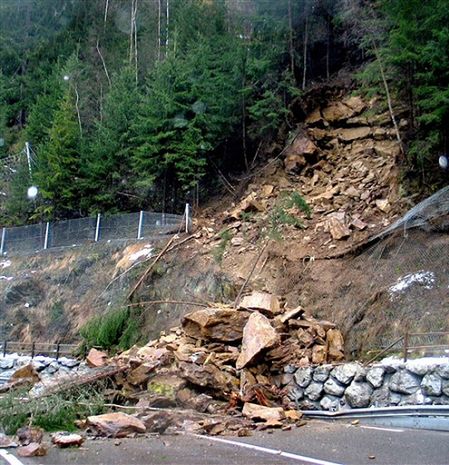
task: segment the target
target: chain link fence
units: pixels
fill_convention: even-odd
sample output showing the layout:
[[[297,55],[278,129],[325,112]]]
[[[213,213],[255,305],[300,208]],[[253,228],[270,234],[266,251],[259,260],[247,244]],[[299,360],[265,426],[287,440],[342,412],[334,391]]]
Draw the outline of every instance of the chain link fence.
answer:
[[[352,260],[352,269],[357,285],[349,288],[342,303],[352,311],[348,314],[347,323],[350,328],[350,349],[359,354],[384,349],[401,337],[410,337],[406,344],[422,352],[449,353],[449,189],[448,186],[417,205],[400,219],[376,237],[372,245]]]
[[[0,256],[26,255],[34,253],[44,249],[75,246],[90,242],[148,238],[160,235],[179,232],[188,229],[191,222],[188,206],[184,215],[149,212],[140,212],[105,216],[101,215],[94,217],[83,218],[54,222],[36,224],[18,227],[4,228],[0,230]]]

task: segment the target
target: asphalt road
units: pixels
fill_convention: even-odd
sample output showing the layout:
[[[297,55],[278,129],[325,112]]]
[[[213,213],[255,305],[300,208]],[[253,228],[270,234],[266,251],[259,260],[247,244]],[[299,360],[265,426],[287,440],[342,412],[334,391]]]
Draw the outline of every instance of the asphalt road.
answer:
[[[327,423],[314,421],[301,428],[295,428],[290,431],[258,432],[247,438],[224,437],[168,436],[123,439],[118,442],[113,440],[88,440],[81,449],[62,449],[50,448],[47,457],[21,458],[19,463],[9,463],[0,456],[0,465],[40,464],[45,465],[234,465],[255,465],[312,464],[321,465],[350,464],[358,465],[367,464],[449,465],[449,433],[432,431],[373,427],[360,425],[354,426],[343,423]]]

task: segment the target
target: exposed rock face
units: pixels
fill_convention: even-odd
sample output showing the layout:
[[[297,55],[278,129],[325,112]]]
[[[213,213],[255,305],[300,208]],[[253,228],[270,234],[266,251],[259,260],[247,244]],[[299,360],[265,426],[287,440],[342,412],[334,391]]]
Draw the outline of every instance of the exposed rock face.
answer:
[[[206,308],[187,314],[183,320],[183,328],[187,335],[199,339],[208,339],[225,342],[232,342],[241,340],[243,335],[243,329],[250,315],[248,311],[238,311],[233,309],[215,308]]]
[[[45,294],[40,285],[36,280],[30,278],[15,282],[8,287],[4,295],[4,301],[6,305],[23,304],[28,304],[29,307],[33,307],[39,304],[41,300],[45,298]]]
[[[342,129],[340,129],[337,131],[339,139],[346,142],[351,142],[355,140],[366,138],[370,135],[371,129],[370,127],[365,127],[360,127]]]
[[[142,433],[146,432],[146,428],[143,422],[135,417],[122,413],[118,412],[116,413],[110,413],[102,415],[88,417],[87,422],[88,426],[96,431],[97,434],[109,437],[119,438],[121,437],[125,437],[133,433]]]
[[[242,348],[236,364],[237,369],[243,368],[251,362],[258,354],[264,350],[272,347],[279,342],[279,336],[271,325],[269,320],[265,316],[258,312],[254,312],[249,318],[247,323],[244,328],[243,333]]]
[[[372,389],[368,383],[353,382],[345,391],[345,398],[349,405],[354,408],[361,408],[369,406],[370,402],[370,398],[372,393]]]

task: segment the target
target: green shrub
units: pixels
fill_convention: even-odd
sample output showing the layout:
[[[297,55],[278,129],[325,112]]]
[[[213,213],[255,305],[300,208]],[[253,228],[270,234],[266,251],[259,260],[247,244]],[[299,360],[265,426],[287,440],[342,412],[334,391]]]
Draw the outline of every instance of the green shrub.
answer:
[[[213,254],[215,261],[219,264],[221,263],[225,252],[227,247],[229,243],[232,238],[232,234],[229,230],[225,230],[220,233],[220,236],[221,240],[218,246],[214,249]]]

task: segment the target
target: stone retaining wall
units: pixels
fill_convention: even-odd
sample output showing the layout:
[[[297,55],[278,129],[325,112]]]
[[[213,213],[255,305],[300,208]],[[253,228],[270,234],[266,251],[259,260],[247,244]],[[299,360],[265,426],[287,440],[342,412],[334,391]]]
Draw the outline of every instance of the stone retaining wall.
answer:
[[[398,406],[405,405],[449,405],[449,359],[424,359],[414,360],[404,363],[396,360],[386,361],[366,368],[357,363],[349,363],[336,366],[328,365],[303,368],[285,367],[282,383],[287,390],[289,398],[302,410],[334,410],[353,408]]]
[[[78,371],[83,369],[84,362],[82,364],[79,360],[63,357],[57,359],[39,355],[33,358],[16,354],[10,354],[12,355],[0,356],[0,385],[6,383],[17,369],[30,363],[32,363],[39,375],[41,380],[55,376]]]

